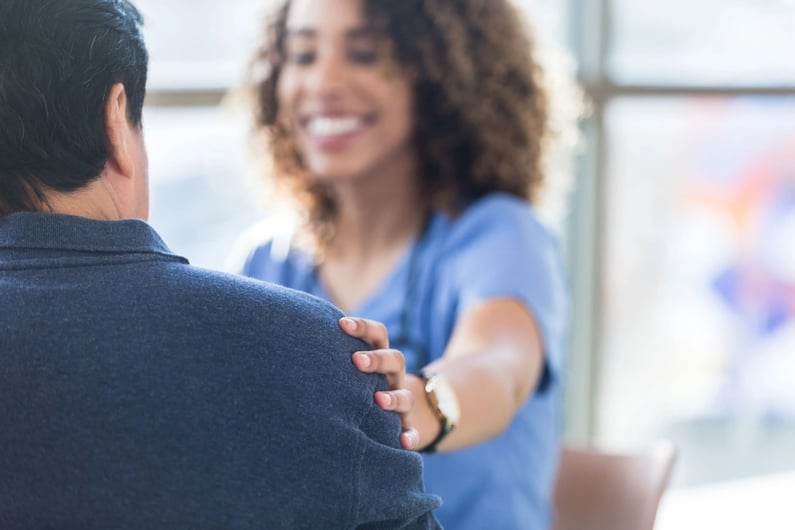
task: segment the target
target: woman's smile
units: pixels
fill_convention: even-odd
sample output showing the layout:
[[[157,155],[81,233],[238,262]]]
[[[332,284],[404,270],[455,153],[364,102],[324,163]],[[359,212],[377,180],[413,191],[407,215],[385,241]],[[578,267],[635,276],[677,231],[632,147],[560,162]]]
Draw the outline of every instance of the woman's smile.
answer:
[[[375,121],[374,115],[370,115],[334,113],[320,113],[306,118],[302,120],[302,131],[307,137],[310,144],[309,148],[315,147],[322,149],[338,149],[347,147],[354,143]]]

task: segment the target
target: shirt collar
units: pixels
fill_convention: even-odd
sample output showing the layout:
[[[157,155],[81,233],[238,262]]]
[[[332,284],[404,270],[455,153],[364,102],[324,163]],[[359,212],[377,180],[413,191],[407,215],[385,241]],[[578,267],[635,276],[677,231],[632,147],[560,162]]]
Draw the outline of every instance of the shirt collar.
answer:
[[[20,212],[0,217],[0,248],[65,250],[108,253],[155,253],[176,257],[162,240],[152,227],[142,220],[132,219],[113,221],[103,221],[68,215],[33,212]]]

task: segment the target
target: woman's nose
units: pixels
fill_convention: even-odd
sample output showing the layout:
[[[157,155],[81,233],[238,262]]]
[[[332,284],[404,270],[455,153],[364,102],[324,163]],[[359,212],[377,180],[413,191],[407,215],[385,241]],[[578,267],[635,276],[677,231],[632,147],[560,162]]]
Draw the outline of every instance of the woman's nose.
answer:
[[[310,71],[307,81],[307,88],[315,94],[322,96],[330,96],[338,94],[345,88],[347,74],[347,70],[344,61],[337,57],[336,54],[320,54]]]

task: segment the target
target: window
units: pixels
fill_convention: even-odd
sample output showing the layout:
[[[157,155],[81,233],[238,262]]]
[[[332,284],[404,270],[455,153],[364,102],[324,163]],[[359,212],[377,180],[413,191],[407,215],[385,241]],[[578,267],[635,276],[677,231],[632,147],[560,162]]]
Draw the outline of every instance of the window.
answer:
[[[174,251],[189,258],[192,264],[219,269],[227,267],[229,253],[239,235],[261,215],[254,164],[250,156],[248,135],[252,119],[243,105],[232,103],[235,99],[234,93],[243,82],[247,65],[263,30],[267,0],[236,0],[221,3],[208,0],[136,0],[145,20],[144,31],[150,54],[150,68],[147,102],[144,112],[144,127],[150,162],[151,204],[150,221]]]
[[[604,1],[574,1],[582,73],[594,107],[584,171],[594,181],[581,187],[580,204],[590,216],[578,225],[578,241],[595,240],[592,251],[580,264],[573,277],[588,277],[578,292],[581,300],[593,300],[592,311],[579,313],[578,326],[593,333],[577,343],[576,359],[587,358],[595,374],[588,396],[595,400],[587,434],[609,446],[634,446],[662,436],[672,439],[680,450],[674,483],[695,484],[795,467],[795,319],[795,31],[795,3],[790,0]],[[587,409],[585,400],[572,406]]]

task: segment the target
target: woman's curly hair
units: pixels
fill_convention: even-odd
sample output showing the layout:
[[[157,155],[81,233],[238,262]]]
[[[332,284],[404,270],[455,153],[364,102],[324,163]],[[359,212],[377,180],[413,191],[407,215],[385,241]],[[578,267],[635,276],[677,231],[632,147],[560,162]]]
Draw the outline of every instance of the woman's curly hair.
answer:
[[[410,76],[413,83],[414,119],[414,143],[419,158],[422,181],[431,206],[454,214],[460,205],[492,191],[503,191],[535,202],[542,180],[542,157],[548,137],[548,100],[543,85],[543,72],[532,56],[533,42],[520,14],[508,0],[363,0],[366,18],[373,27],[383,30],[393,49],[394,59]],[[261,74],[254,82],[257,131],[265,136],[277,184],[285,185],[307,211],[310,230],[321,243],[331,237],[336,212],[334,199],[328,188],[308,175],[290,132],[278,122],[277,84],[285,56],[284,47],[289,0],[275,14],[267,29],[267,38],[252,63],[252,75]]]

